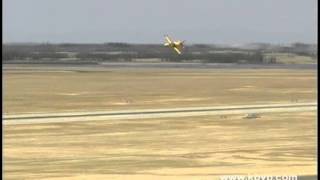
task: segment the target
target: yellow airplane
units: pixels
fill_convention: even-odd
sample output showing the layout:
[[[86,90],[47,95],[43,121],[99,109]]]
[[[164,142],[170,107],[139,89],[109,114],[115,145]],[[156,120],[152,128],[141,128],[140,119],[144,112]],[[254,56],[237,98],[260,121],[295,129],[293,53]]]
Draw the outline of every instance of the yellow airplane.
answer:
[[[184,46],[184,41],[175,41],[171,40],[169,36],[167,35],[165,35],[166,43],[164,43],[164,46],[173,48],[178,54],[181,54],[182,52],[182,50]]]

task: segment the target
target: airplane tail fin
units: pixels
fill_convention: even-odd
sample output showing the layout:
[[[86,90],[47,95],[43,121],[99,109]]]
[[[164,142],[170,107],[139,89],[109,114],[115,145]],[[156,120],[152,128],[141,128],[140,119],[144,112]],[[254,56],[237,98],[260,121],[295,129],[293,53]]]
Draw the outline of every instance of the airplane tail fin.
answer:
[[[186,47],[185,46],[185,41],[184,39],[181,43],[182,48]]]

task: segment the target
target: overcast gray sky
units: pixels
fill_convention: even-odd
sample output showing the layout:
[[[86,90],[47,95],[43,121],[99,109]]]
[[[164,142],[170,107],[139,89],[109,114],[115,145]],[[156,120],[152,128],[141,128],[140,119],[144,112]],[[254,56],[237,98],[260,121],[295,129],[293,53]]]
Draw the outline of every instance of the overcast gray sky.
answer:
[[[66,42],[88,43],[117,42],[144,43],[162,43],[164,34],[168,34],[180,39],[184,39],[190,43],[239,43],[258,42],[281,43],[299,42],[316,43],[317,39],[317,0],[3,0],[3,36],[4,42],[51,42],[55,43]]]

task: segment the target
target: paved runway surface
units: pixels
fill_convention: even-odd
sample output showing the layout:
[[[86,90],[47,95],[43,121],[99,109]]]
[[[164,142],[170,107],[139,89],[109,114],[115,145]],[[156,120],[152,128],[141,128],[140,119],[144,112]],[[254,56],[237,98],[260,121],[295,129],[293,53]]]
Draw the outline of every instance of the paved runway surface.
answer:
[[[261,113],[276,112],[295,112],[312,111],[317,110],[317,103],[313,102],[307,103],[278,104],[258,105],[250,105],[228,106],[206,107],[183,108],[161,109],[132,110],[130,111],[111,111],[89,112],[60,113],[40,114],[9,115],[4,115],[3,125],[27,124],[46,123],[59,123],[68,122],[89,121],[108,120],[141,119],[154,118],[177,117],[189,117],[193,116],[216,115],[239,114]]]

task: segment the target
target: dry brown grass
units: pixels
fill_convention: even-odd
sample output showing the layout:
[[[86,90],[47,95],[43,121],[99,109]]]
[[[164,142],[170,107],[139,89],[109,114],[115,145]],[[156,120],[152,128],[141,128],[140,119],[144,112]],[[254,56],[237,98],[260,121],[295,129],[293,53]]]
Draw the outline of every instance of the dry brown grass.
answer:
[[[229,116],[222,118],[218,116],[160,119],[107,121],[52,124],[43,124],[6,126],[4,130],[4,175],[5,179],[97,179],[215,179],[221,175],[235,174],[268,175],[316,175],[316,112],[263,114],[260,119],[243,119],[243,115],[237,116]]]
[[[314,101],[316,98],[316,71],[306,70],[187,70],[162,70],[156,69],[152,70],[140,69],[111,69],[102,71],[56,71],[4,70],[4,113],[11,114],[34,112],[86,111],[95,110],[109,110],[150,108],[162,108],[196,106],[270,103],[300,101]]]
[[[133,179],[216,179],[219,175],[236,174],[250,174],[277,175],[282,174],[301,175],[316,174],[316,112],[306,112],[304,113],[281,113],[263,114],[259,119],[243,119],[243,115],[222,117],[218,116],[179,118],[79,122],[55,124],[9,125],[4,127],[4,179]],[[297,101],[316,101],[316,72],[308,70],[185,70],[109,69],[101,71],[50,71],[4,70],[4,113],[9,114],[17,114],[31,112],[86,111],[94,110],[185,107],[192,106],[275,103]]]

